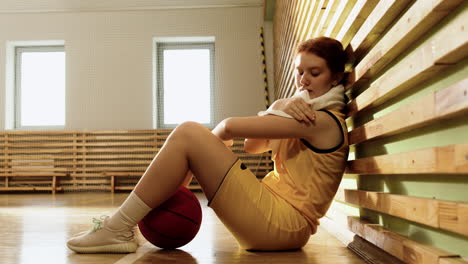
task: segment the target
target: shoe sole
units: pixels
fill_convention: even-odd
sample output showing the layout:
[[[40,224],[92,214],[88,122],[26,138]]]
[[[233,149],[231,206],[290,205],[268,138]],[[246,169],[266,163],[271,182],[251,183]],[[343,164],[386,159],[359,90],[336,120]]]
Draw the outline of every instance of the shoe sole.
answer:
[[[128,242],[130,243],[125,243],[106,245],[102,246],[88,247],[78,247],[70,245],[67,245],[68,248],[78,253],[131,253],[135,252],[137,248],[137,244],[133,242]]]

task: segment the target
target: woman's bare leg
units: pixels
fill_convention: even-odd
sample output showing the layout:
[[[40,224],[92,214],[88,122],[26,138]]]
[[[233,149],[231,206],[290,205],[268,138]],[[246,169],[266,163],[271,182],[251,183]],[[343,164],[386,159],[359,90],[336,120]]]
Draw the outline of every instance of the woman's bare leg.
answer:
[[[151,209],[158,206],[176,192],[181,185],[188,180],[187,176],[189,171],[193,172],[208,199],[212,198],[226,173],[238,158],[226,147],[222,141],[203,126],[193,122],[186,122],[175,129],[168,138],[163,147],[153,160],[133,191],[113,215],[104,219],[104,223],[98,222],[98,226],[90,232],[81,233],[67,242],[67,246],[74,251],[82,253],[101,253],[105,252],[124,253],[135,252],[137,247],[132,229]]]
[[[163,147],[153,160],[134,189],[135,193],[150,207],[154,208],[163,202],[169,197],[176,192],[183,183],[189,170],[194,174],[208,199],[212,198],[223,178],[228,171],[238,158],[226,147],[222,141],[203,126],[194,122],[185,122],[176,128],[167,139]]]

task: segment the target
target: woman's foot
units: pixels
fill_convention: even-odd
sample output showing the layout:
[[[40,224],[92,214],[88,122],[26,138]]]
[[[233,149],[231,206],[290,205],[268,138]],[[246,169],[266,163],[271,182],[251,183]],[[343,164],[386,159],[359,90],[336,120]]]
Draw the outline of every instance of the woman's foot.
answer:
[[[78,253],[130,253],[135,252],[138,246],[135,240],[133,230],[125,228],[120,230],[116,230],[110,229],[107,223],[109,216],[104,216],[100,219],[92,218],[95,225],[92,230],[80,233],[76,236],[70,239],[67,243],[68,248]]]

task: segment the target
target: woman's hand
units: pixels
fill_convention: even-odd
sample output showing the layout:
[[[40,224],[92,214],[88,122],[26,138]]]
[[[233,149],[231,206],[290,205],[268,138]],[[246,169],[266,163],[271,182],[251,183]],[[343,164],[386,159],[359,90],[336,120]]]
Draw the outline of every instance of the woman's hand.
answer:
[[[315,114],[310,105],[305,102],[302,98],[296,97],[294,98],[287,98],[276,100],[272,105],[272,110],[280,110],[288,114],[298,121],[303,122],[307,125],[309,125],[313,123],[315,119]]]
[[[270,150],[271,150],[269,146],[269,139],[258,139],[246,138],[244,141],[244,151],[248,153],[254,153],[254,154],[266,152]]]

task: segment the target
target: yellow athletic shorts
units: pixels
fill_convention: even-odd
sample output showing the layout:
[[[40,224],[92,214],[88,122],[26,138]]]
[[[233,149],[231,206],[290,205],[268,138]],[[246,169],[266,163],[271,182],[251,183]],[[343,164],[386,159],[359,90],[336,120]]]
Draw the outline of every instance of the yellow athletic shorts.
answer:
[[[226,175],[212,199],[208,204],[214,211],[226,227],[231,232],[238,242],[241,248],[248,250],[284,250],[297,249],[303,247],[307,242],[311,234],[311,229],[305,218],[293,207],[283,199],[270,191],[266,185],[260,182],[250,170],[239,160],[237,160]]]

